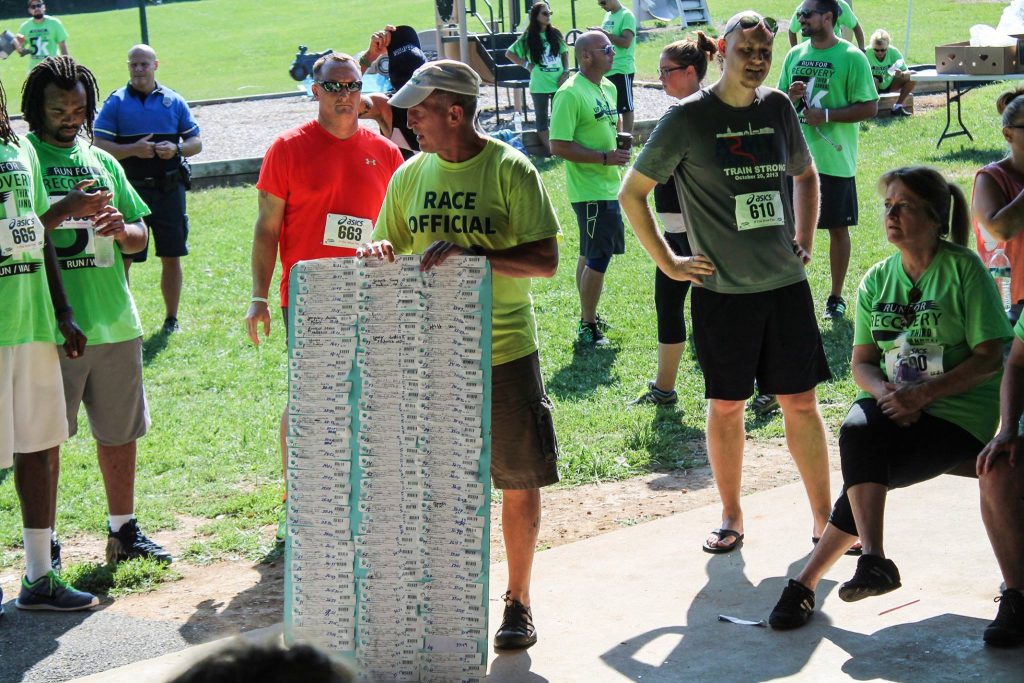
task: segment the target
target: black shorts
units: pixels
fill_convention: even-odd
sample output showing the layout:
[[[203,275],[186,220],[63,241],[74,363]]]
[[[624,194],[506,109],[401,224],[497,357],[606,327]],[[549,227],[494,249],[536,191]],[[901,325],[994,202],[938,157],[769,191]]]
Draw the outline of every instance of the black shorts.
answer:
[[[187,241],[189,230],[189,223],[186,211],[186,191],[184,185],[178,184],[175,188],[165,192],[158,188],[138,187],[137,191],[152,213],[144,218],[144,222],[151,231],[157,257],[179,257],[188,255]],[[143,262],[147,259],[148,243],[147,247],[137,253],[129,255],[133,262]]]
[[[693,327],[692,335],[696,355],[705,376],[705,398],[737,401],[746,399],[753,393],[755,380],[759,391],[770,394],[797,394],[813,389],[818,383],[830,380],[831,375],[816,322],[813,299],[807,282],[803,281],[779,289],[749,294],[721,294],[699,287],[694,288],[691,300]]]
[[[605,77],[614,84],[617,90],[617,110],[619,113],[630,112],[634,111],[633,92],[633,82],[635,74],[614,74]]]
[[[819,174],[820,200],[821,208],[817,225],[817,229],[830,229],[854,226],[858,224],[858,207],[856,179],[852,177],[848,178]]]
[[[580,233],[579,255],[589,259],[603,258],[625,253],[624,226],[621,215],[621,209],[617,201],[612,200],[571,203],[576,215]]]
[[[552,417],[552,405],[545,393],[539,365],[539,354],[535,351],[531,355],[492,367],[492,398],[491,421],[492,447],[491,474],[496,489],[534,489],[558,482],[557,462],[558,448]]]
[[[657,317],[658,340],[659,344],[678,344],[686,341],[686,328],[684,314],[684,304],[690,285],[690,281],[681,281],[670,278],[659,269],[656,268],[654,292]],[[675,255],[688,257],[692,256],[686,233],[665,232],[664,237]]]

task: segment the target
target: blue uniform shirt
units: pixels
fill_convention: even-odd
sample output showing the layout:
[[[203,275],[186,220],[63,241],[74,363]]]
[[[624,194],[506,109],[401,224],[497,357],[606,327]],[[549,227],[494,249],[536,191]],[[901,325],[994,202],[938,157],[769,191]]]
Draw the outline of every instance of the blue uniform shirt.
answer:
[[[151,142],[169,141],[175,143],[199,135],[200,130],[185,100],[176,92],[157,83],[156,88],[148,95],[144,95],[129,84],[113,92],[104,103],[94,124],[94,133],[99,138],[121,144],[129,144],[152,133]],[[177,170],[181,160],[176,157],[170,159],[127,157],[120,161],[129,179],[150,178],[161,178],[166,174]]]

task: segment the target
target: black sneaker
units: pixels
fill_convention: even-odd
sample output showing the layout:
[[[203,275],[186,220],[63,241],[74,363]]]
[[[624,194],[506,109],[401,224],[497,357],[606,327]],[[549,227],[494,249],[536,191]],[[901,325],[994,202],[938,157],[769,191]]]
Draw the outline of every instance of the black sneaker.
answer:
[[[858,560],[857,568],[852,579],[844,583],[839,587],[838,594],[841,600],[848,602],[855,602],[867,597],[885,594],[901,587],[900,575],[896,566],[891,560],[872,555],[862,555]]]
[[[1024,644],[1024,594],[1015,589],[1006,589],[994,600],[999,603],[998,613],[994,621],[988,625],[983,634],[983,639],[986,644],[997,646],[1015,646]]]
[[[181,330],[177,317],[167,317],[162,325],[161,332],[166,335],[168,335]]]
[[[52,536],[51,537],[50,545],[51,557],[51,568],[58,573],[62,570],[61,553],[61,546],[59,540]]]
[[[599,330],[603,333],[613,329],[612,325],[606,320],[601,317],[600,314],[595,314],[595,322]]]
[[[748,405],[748,410],[758,417],[763,417],[769,415],[778,410],[780,406],[776,395],[759,393],[752,399]]]
[[[823,316],[824,320],[836,320],[844,318],[847,307],[846,301],[841,296],[830,295],[827,299]]]
[[[657,388],[654,381],[648,381],[648,390],[638,398],[631,401],[627,404],[632,406],[649,405],[647,404],[665,406],[677,404],[678,396],[675,390],[666,392]]]
[[[891,116],[896,117],[908,117],[912,116],[912,112],[908,111],[903,105],[897,104],[891,108]]]
[[[609,342],[600,329],[597,323],[588,323],[580,320],[577,330],[577,342],[582,346],[592,346],[597,347],[606,346]]]
[[[815,604],[815,593],[805,586],[794,579],[790,579],[779,600],[769,616],[769,623],[772,628],[779,630],[794,629],[805,625],[812,615]]]
[[[537,642],[536,630],[533,624],[531,609],[518,601],[510,598],[510,593],[506,592],[502,597],[506,604],[502,622],[494,637],[493,645],[495,650],[504,651],[514,651],[527,649]]]
[[[123,525],[120,530],[116,532],[108,530],[108,541],[106,551],[106,560],[108,564],[115,565],[123,560],[141,557],[146,557],[165,564],[170,564],[173,560],[170,553],[144,535],[134,517],[129,522]]]

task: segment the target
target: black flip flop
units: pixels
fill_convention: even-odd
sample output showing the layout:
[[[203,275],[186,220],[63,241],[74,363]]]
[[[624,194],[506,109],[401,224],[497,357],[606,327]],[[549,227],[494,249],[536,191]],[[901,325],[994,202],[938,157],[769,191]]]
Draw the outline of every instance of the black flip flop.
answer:
[[[745,535],[731,529],[720,528],[709,532],[718,536],[718,540],[715,545],[710,545],[706,542],[701,546],[704,552],[712,554],[722,554],[731,552],[741,546]],[[736,539],[732,544],[723,547],[716,544],[721,542],[730,538]]]
[[[861,556],[863,553],[863,548],[851,546],[850,548],[846,550],[844,554],[848,556]],[[820,542],[820,537],[812,537],[812,544],[816,546]]]

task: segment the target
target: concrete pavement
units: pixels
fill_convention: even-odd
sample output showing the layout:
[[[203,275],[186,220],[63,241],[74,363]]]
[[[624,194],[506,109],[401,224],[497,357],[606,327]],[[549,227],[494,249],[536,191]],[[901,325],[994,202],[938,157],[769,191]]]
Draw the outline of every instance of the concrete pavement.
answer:
[[[1001,579],[981,524],[976,481],[945,475],[925,484],[891,493],[887,514],[887,554],[898,564],[904,587],[892,593],[849,605],[835,596],[836,585],[852,576],[857,558],[843,558],[818,588],[818,612],[807,626],[791,633],[721,622],[720,613],[751,620],[766,619],[788,577],[794,575],[810,551],[810,516],[800,483],[745,497],[746,540],[742,549],[726,555],[710,556],[699,549],[709,530],[718,526],[719,510],[710,506],[538,553],[532,599],[540,640],[532,650],[514,656],[491,656],[489,683],[566,683],[716,681],[831,681],[842,680],[1015,682],[1024,681],[1024,648],[1001,650],[983,647],[980,633],[996,613],[995,597]],[[217,642],[78,680],[93,682],[161,683],[186,665],[226,642]],[[500,623],[506,566],[494,565],[491,574],[491,631]],[[258,640],[279,637],[279,630],[265,629],[245,637]]]

